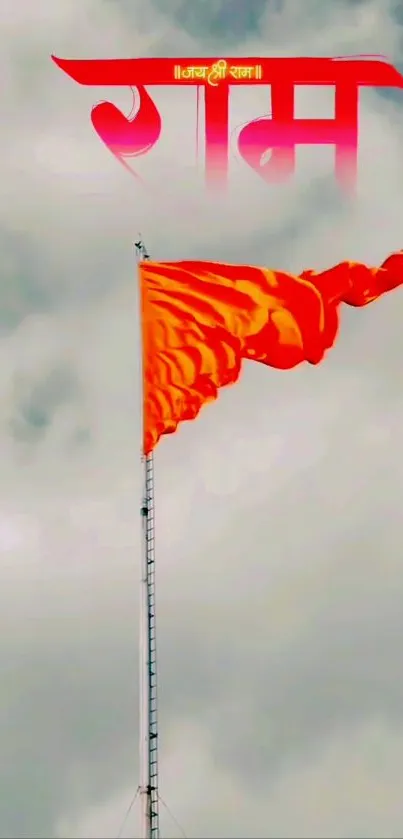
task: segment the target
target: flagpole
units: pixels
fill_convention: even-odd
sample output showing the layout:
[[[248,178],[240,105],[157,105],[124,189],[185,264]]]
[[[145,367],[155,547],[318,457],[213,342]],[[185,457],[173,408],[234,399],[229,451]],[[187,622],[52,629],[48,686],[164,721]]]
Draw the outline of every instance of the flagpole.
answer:
[[[154,504],[154,468],[153,453],[145,455],[142,449],[143,495],[141,507],[142,529],[140,620],[139,656],[140,660],[140,705],[139,724],[140,780],[139,788],[141,807],[140,839],[159,839],[158,749],[157,680],[157,665],[155,608],[155,527]],[[138,264],[150,258],[140,237],[135,244]]]

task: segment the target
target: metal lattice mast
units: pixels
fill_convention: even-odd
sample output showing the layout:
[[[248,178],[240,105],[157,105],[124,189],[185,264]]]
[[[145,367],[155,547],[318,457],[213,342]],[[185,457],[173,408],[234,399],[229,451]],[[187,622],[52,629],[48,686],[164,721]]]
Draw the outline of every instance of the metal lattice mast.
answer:
[[[158,749],[157,678],[156,621],[155,588],[155,527],[154,504],[154,472],[153,453],[142,457],[144,487],[141,510],[143,530],[140,615],[140,783],[139,787],[141,806],[141,839],[159,839]],[[135,244],[138,261],[148,260],[149,256],[143,243],[140,238]]]

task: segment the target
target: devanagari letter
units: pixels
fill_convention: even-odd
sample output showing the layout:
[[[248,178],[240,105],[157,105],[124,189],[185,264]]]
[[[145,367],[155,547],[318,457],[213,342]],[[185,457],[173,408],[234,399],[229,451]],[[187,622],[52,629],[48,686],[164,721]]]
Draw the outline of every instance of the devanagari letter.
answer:
[[[188,67],[181,68],[181,78],[186,79],[194,79],[195,77],[195,72],[197,68],[194,66],[186,66]]]
[[[239,68],[240,70],[239,77],[242,79],[252,79],[254,76],[254,67],[250,66],[244,66]]]
[[[238,138],[238,149],[240,154],[248,164],[269,183],[277,183],[285,181],[294,173],[296,148],[298,144],[313,145],[335,145],[335,176],[342,185],[351,187],[355,184],[357,168],[358,122],[358,83],[356,79],[346,80],[342,62],[335,63],[332,82],[335,86],[335,115],[333,119],[295,119],[294,114],[294,100],[295,82],[267,79],[271,84],[272,114],[271,118],[263,118],[250,123],[242,128]],[[271,149],[270,159],[262,164],[263,156]],[[304,84],[314,84],[305,77]]]
[[[209,84],[213,86],[217,86],[219,81],[226,79],[227,69],[227,62],[223,59],[221,59],[214,64],[213,64],[211,68],[207,79]]]
[[[206,66],[199,66],[195,68],[195,78],[200,79],[206,79],[206,75],[208,70],[209,70],[209,68],[206,64]]]

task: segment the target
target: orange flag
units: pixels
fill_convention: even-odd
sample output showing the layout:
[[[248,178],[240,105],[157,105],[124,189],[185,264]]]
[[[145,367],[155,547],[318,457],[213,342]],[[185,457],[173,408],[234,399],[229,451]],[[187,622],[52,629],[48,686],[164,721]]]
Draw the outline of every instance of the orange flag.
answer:
[[[403,250],[392,255],[377,269],[359,263],[345,262],[321,273],[308,270],[297,276],[261,267],[192,261],[161,263],[145,261],[140,264],[142,309],[144,389],[144,454],[151,453],[162,435],[174,432],[181,421],[195,419],[202,406],[216,399],[219,388],[237,381],[243,359],[253,360],[278,369],[290,369],[304,361],[317,365],[335,342],[338,330],[338,307],[342,302],[355,307],[365,306],[387,292],[403,284]]]

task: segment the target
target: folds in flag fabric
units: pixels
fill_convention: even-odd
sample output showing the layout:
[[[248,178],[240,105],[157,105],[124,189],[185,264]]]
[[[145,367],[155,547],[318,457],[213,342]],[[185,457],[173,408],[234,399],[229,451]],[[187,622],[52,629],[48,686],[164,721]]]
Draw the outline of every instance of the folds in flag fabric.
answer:
[[[219,388],[236,382],[239,377],[243,358],[283,370],[290,369],[303,362],[318,364],[337,339],[339,321],[338,310],[341,303],[360,308],[403,284],[403,250],[392,255],[378,268],[347,261],[318,274],[309,269],[298,276],[262,267],[198,261],[158,263],[144,260],[139,266],[142,305],[143,374],[144,380],[144,454],[150,453],[163,435],[174,432],[182,421],[195,419],[202,406],[216,399]]]

